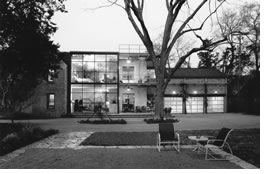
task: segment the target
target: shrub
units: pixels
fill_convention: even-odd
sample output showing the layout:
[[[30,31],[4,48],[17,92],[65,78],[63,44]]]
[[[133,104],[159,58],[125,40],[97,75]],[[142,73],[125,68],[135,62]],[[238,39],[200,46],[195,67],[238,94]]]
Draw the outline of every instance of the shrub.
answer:
[[[127,124],[127,123],[124,119],[112,120],[92,120],[92,121],[88,119],[87,120],[83,120],[77,121],[82,124],[82,123],[93,124]]]
[[[51,129],[46,131],[38,127],[34,127],[30,125],[24,125],[21,130],[9,134],[4,137],[0,142],[0,155],[3,155],[13,151],[21,147],[25,146],[34,142],[40,140],[56,133],[58,133],[58,130],[55,130]],[[12,127],[12,126],[13,125],[9,126]]]
[[[164,119],[166,120],[158,118],[157,119],[153,118],[150,119],[144,119],[144,122],[148,123],[146,124],[150,124],[165,123],[172,123],[179,122],[179,120],[177,119]]]
[[[72,114],[62,114],[61,117],[64,118],[74,118],[74,115]]]
[[[0,126],[0,140],[4,138],[5,136],[14,132],[17,132],[22,130],[23,126],[22,124],[18,123],[12,124],[12,126],[8,123],[1,123]]]
[[[52,119],[56,117],[52,117],[48,115],[42,113],[41,115],[41,113],[36,115],[36,114],[29,113],[19,112],[13,112],[15,113],[11,113],[7,115],[6,115],[0,119],[19,120],[35,119]]]
[[[15,149],[19,148],[21,140],[19,137],[17,133],[12,133],[8,135],[1,141],[0,142],[0,155],[2,155],[6,153],[10,152],[14,149]]]

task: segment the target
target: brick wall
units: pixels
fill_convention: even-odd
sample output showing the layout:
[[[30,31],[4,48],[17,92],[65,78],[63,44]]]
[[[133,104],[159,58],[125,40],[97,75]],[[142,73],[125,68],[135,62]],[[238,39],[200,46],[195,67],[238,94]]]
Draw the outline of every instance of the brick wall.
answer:
[[[35,89],[35,94],[33,98],[32,111],[33,114],[46,115],[54,117],[59,117],[67,112],[67,66],[62,60],[61,64],[61,68],[58,72],[58,77],[53,80],[55,81],[51,82],[47,82],[45,81]],[[53,109],[48,109],[47,106],[47,96],[50,92],[51,93],[55,94],[55,108]]]

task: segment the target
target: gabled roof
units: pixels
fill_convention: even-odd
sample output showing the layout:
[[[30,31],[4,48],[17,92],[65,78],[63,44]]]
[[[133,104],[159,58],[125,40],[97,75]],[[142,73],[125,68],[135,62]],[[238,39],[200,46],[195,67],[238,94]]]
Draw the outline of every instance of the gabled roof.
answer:
[[[226,75],[218,70],[213,68],[178,68],[174,74],[173,74],[172,78],[226,78]]]

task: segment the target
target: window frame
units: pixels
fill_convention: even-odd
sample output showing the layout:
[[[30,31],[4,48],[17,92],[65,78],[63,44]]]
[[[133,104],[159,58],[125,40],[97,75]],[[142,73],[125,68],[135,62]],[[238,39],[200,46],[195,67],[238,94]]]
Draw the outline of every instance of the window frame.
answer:
[[[54,82],[55,76],[54,78],[55,74],[55,70],[51,69],[49,69],[49,71],[47,79],[48,83],[54,83]]]
[[[47,96],[47,109],[55,109],[55,93],[48,93]],[[52,94],[54,96],[53,101],[53,105],[50,105],[51,101],[52,102],[51,98]]]
[[[122,80],[133,80],[136,78],[134,77],[135,71],[135,67],[133,66],[122,66]]]

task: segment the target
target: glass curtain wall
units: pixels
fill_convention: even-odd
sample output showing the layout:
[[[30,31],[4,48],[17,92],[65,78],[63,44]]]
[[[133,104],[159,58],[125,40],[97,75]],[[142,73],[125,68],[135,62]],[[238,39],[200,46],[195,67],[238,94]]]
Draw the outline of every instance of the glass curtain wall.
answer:
[[[114,54],[73,54],[71,61],[71,112],[82,112],[80,113],[93,112],[95,107],[100,105],[105,108],[107,108],[110,112],[115,113],[117,112],[118,94],[118,55]]]

